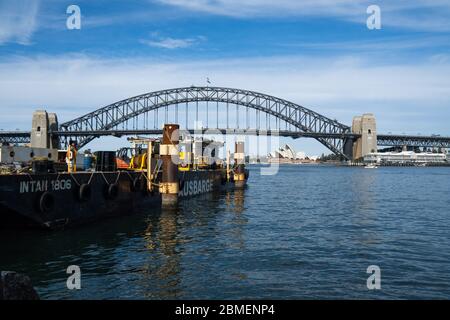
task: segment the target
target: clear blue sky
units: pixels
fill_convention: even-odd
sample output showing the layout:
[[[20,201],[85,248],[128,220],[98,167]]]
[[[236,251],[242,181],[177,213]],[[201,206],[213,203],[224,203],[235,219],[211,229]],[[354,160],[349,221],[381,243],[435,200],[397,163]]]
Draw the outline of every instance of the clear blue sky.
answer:
[[[56,1],[0,0],[0,129],[29,129],[33,109],[44,108],[58,113],[60,120],[64,121],[129,96],[166,88],[204,84],[207,76],[215,85],[250,89],[282,97],[349,124],[354,115],[371,111],[377,116],[379,131],[416,134],[438,133],[449,135],[450,99],[450,1],[407,1],[323,0],[317,1],[278,0],[206,0]],[[82,14],[80,31],[66,29],[67,7],[72,4],[79,5]],[[377,4],[381,10],[381,30],[369,30],[366,25],[368,5]],[[295,149],[317,154],[325,151],[317,142],[302,139],[293,142]]]

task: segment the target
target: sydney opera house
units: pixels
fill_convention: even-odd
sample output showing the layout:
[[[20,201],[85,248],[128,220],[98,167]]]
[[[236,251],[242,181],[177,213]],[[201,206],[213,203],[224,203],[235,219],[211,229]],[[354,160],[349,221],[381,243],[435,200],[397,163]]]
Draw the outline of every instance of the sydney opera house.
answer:
[[[268,157],[269,162],[292,163],[306,163],[315,161],[318,157],[307,157],[304,152],[297,152],[289,145],[287,144],[270,153]]]

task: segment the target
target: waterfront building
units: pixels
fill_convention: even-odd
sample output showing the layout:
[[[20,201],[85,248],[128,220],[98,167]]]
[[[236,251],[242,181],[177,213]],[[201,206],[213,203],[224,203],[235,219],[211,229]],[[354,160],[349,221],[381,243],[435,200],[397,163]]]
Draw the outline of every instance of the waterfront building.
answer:
[[[416,153],[412,151],[403,151],[401,152],[396,152],[374,153],[370,153],[364,156],[364,162],[373,163],[401,164],[442,164],[446,163],[449,159],[448,155],[441,153]]]

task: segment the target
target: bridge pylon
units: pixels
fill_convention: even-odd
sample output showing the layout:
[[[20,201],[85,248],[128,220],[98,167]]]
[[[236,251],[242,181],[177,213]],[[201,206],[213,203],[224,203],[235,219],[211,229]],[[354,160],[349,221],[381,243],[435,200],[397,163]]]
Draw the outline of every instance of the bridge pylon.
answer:
[[[378,143],[377,140],[376,119],[374,115],[370,113],[368,113],[361,116],[356,116],[353,118],[352,129],[352,133],[359,135],[359,137],[353,142],[352,155],[351,159],[356,161],[361,159],[368,154],[377,152],[377,147]]]
[[[59,138],[51,135],[51,131],[58,131],[58,119],[56,113],[48,113],[44,110],[38,110],[33,113],[32,122],[32,127],[30,137],[31,147],[34,148],[53,149],[57,149],[60,147]]]

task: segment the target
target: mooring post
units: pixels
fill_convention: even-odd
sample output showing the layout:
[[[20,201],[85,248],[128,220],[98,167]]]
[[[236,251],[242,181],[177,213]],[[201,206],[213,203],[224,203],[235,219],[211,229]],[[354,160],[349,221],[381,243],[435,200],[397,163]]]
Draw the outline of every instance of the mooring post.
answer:
[[[230,160],[231,158],[230,151],[227,147],[228,151],[227,149],[226,160],[226,168],[227,182],[230,182],[231,175],[230,168]]]
[[[147,189],[149,192],[153,192],[153,180],[154,178],[152,172],[152,167],[153,147],[153,141],[149,140],[147,146]]]
[[[179,187],[178,168],[178,164],[179,152],[178,148],[179,144],[179,125],[175,124],[165,124],[164,126],[162,143],[160,147],[160,154],[162,159],[163,165],[162,179],[160,187],[160,192],[162,196],[162,206],[173,206],[177,204],[178,200]]]
[[[235,151],[234,158],[235,162],[234,179],[235,187],[240,188],[244,187],[245,185],[245,163],[244,146],[244,142],[236,142],[235,145]]]

